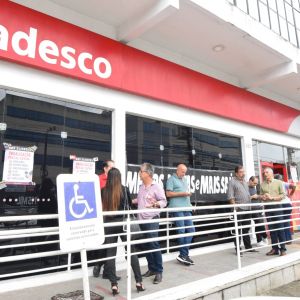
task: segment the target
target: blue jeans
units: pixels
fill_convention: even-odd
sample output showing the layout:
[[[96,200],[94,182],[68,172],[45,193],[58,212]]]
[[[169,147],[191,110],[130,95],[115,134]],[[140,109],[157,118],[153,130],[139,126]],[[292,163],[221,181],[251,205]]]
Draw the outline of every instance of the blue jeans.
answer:
[[[192,233],[196,232],[193,223],[194,222],[190,219],[181,219],[183,220],[178,220],[174,221],[175,223],[176,228],[181,227],[192,226],[188,228],[181,228],[177,229],[177,234]],[[178,244],[181,245],[186,245],[191,243],[193,238],[193,236],[186,236],[188,237],[184,237],[178,238]],[[185,211],[183,212],[175,212],[171,213],[172,218],[173,217],[189,217],[193,214],[189,211]],[[189,247],[191,246],[183,246],[179,249],[181,257],[182,256],[188,256],[189,254]]]
[[[159,241],[151,241],[153,242],[146,243],[143,245],[143,250],[154,250],[154,252],[146,253],[146,257],[148,264],[148,270],[157,273],[162,273],[163,269],[162,254],[161,254]],[[156,223],[139,224],[141,229],[143,231],[153,230],[153,232],[148,232],[144,233],[144,238],[157,238],[158,236],[159,223],[158,222]]]
[[[282,211],[284,216],[283,217],[284,222],[283,225],[285,227],[290,227],[284,229],[285,237],[286,241],[288,242],[292,240],[291,230],[290,225],[291,227],[291,221],[292,205],[289,203],[285,203],[281,204],[283,208],[290,208]]]

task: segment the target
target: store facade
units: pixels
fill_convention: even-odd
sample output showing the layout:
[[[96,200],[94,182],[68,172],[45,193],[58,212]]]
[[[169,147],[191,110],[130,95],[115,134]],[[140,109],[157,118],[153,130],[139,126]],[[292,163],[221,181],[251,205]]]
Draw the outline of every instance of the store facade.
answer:
[[[56,176],[61,173],[72,173],[71,155],[88,158],[97,157],[96,173],[100,172],[101,162],[110,158],[115,160],[133,194],[135,185],[127,181],[132,178],[136,165],[148,161],[158,166],[157,170],[162,174],[165,168],[174,167],[179,160],[199,172],[199,191],[201,190],[201,178],[207,178],[209,170],[216,178],[226,172],[229,179],[236,164],[244,164],[248,177],[259,172],[264,163],[280,163],[286,170],[287,180],[299,181],[300,173],[299,157],[300,141],[300,127],[295,126],[300,118],[300,111],[283,105],[143,52],[62,21],[7,1],[1,3],[0,20],[0,78],[1,142],[24,147],[36,146],[33,173],[33,185],[24,186],[10,185],[1,190],[1,214],[42,213],[55,212],[55,194],[43,194],[43,183],[45,179],[51,180],[49,189],[53,191]],[[263,157],[267,146],[262,148],[261,144],[274,144],[282,149],[284,160]],[[225,201],[226,190],[215,188],[206,199],[215,203],[216,195]],[[1,173],[4,165],[4,148],[1,152]],[[202,194],[199,192],[196,201],[201,201]]]

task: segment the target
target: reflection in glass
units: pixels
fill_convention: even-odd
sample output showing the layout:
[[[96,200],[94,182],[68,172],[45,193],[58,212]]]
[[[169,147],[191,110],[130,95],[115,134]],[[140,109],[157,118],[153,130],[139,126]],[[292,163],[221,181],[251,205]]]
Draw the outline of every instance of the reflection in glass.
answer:
[[[179,162],[183,162],[190,167],[194,167],[199,169],[222,170],[232,170],[238,164],[242,163],[241,147],[239,138],[226,135],[175,124],[130,115],[126,115],[126,139],[127,159],[128,163],[135,164],[139,164],[145,161],[149,162],[155,165],[174,166]],[[160,150],[162,145],[164,150]]]
[[[0,215],[48,214],[57,213],[56,182],[57,175],[63,173],[72,173],[72,162],[69,155],[88,158],[98,157],[100,161],[96,162],[96,173],[100,173],[100,166],[103,161],[111,158],[111,112],[90,107],[47,99],[22,95],[7,94],[5,98],[0,101],[0,122],[7,123],[7,130],[0,131],[1,143],[0,175],[2,178],[4,154],[3,142],[18,146],[37,146],[34,158],[33,181],[36,185],[17,185],[11,184],[0,190]],[[58,250],[58,243],[53,243],[49,245],[41,245],[17,248],[12,245],[31,242],[41,242],[57,240],[58,236],[51,236],[39,236],[32,238],[25,238],[6,241],[0,241],[1,245],[11,245],[10,249],[0,249],[0,256],[21,254],[35,252]],[[27,263],[22,261],[11,264],[1,264],[0,273],[6,273],[11,272],[11,267],[15,271],[19,269],[23,271],[65,263],[65,256],[51,256],[46,259],[31,260]],[[0,224],[5,229],[57,226],[57,220],[42,220],[37,222],[29,221],[23,221]],[[61,135],[63,131],[67,135]]]

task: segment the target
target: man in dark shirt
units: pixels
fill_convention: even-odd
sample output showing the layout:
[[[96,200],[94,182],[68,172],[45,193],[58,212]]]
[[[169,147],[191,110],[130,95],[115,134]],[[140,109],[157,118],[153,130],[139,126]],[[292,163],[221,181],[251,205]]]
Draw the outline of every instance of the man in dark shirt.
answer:
[[[243,166],[237,166],[235,169],[235,175],[229,183],[228,188],[227,194],[227,198],[230,204],[249,204],[251,203],[248,185],[245,180],[245,172]],[[237,214],[238,222],[238,226],[246,226],[240,231],[242,232],[244,245],[248,252],[257,252],[257,250],[252,249],[251,241],[250,238],[249,233],[251,221],[251,205],[247,206],[238,206],[237,209],[238,212],[244,212],[244,214]],[[236,247],[236,239],[234,239],[235,249]],[[239,235],[239,241],[241,241],[240,234]],[[237,254],[237,248],[236,251]]]

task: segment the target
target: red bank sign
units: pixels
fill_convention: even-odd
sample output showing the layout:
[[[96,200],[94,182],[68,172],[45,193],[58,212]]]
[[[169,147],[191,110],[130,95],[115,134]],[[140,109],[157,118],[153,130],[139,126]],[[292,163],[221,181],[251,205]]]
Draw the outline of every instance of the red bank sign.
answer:
[[[28,31],[29,32],[17,31],[10,35],[8,29],[4,26],[0,24],[0,34],[1,38],[0,43],[0,50],[4,51],[8,51],[9,45],[14,52],[21,57],[26,57],[32,59],[40,59],[46,64],[52,65],[73,71],[77,67],[83,73],[89,75],[94,75],[105,79],[111,77],[112,70],[110,62],[105,57],[94,57],[90,52],[83,52],[77,53],[76,49],[66,45],[61,48],[53,41],[47,39],[37,42],[38,29],[30,27]]]
[[[287,132],[295,119],[300,116],[300,111],[286,106],[196,72],[122,44],[73,25],[6,0],[0,0],[0,58],[17,63],[101,85],[152,98],[164,102],[200,111],[283,132]]]

